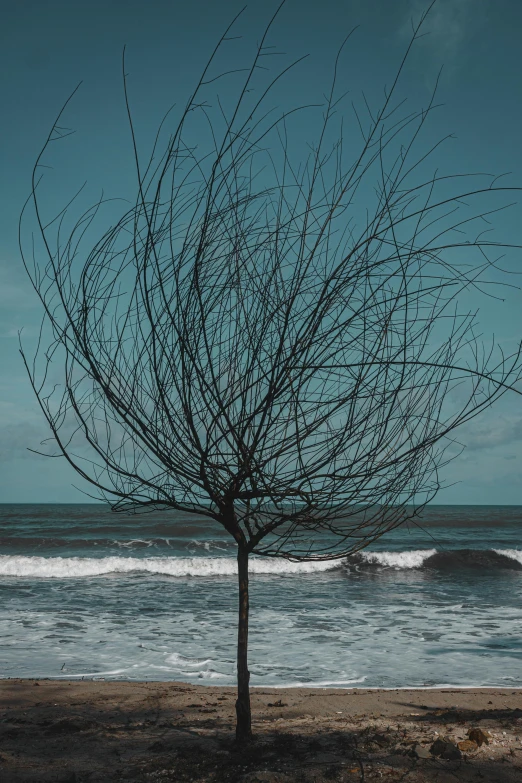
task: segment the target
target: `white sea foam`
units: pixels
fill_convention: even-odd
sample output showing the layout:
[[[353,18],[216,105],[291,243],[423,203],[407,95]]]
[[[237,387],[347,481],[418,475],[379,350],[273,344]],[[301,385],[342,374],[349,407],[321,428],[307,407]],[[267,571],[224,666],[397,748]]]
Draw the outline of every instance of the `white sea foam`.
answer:
[[[227,679],[228,675],[212,670],[204,670],[198,672],[198,678],[203,679],[209,679],[213,680],[220,679]]]
[[[106,558],[6,556],[0,556],[0,576],[44,578],[76,578],[98,576],[110,574],[125,574],[138,572],[179,577],[236,576],[237,572],[237,562],[235,558],[218,557],[214,558],[199,557],[185,558],[164,557],[160,558],[104,557]],[[271,574],[276,575],[312,573],[326,571],[339,567],[339,561],[325,561],[300,563],[264,557],[266,558],[250,558],[249,571],[254,574]]]
[[[430,549],[428,550],[415,550],[399,552],[384,551],[382,552],[362,552],[360,553],[363,560],[368,563],[372,563],[384,566],[405,569],[417,568],[421,567],[425,560],[437,553],[437,549]]]
[[[172,653],[165,658],[166,663],[186,669],[199,669],[202,667],[207,667],[214,662],[209,658],[197,659],[199,658],[189,658],[176,653]]]
[[[262,686],[269,688],[296,688],[300,687],[305,688],[349,688],[355,684],[364,683],[368,677],[364,676],[356,679],[342,680],[325,680],[305,682],[286,682],[280,685],[274,685]]]
[[[493,549],[496,553],[517,561],[522,565],[522,550],[508,549]]]
[[[121,675],[126,673],[130,670],[127,667],[119,669],[104,671],[75,673],[65,671],[65,674],[55,675],[52,679],[77,679],[86,677],[90,677],[95,679],[99,678],[104,679],[106,676],[109,677]]]

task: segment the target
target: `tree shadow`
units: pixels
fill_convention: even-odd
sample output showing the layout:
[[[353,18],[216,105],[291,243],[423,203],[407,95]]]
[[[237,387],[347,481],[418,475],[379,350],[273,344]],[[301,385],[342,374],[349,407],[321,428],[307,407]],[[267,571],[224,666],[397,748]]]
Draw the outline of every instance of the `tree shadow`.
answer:
[[[419,712],[413,728],[376,727],[374,723],[324,725],[320,718],[274,719],[274,709],[266,705],[256,709],[255,739],[247,746],[238,747],[234,740],[233,695],[221,696],[211,692],[181,706],[179,700],[160,701],[158,691],[136,682],[122,692],[121,702],[108,693],[106,700],[99,693],[95,703],[84,693],[61,683],[46,683],[44,703],[35,700],[27,687],[20,690],[20,698],[4,702],[0,732],[0,780],[4,783],[96,783],[118,781],[168,782],[251,783],[315,783],[381,780],[414,783],[450,783],[454,781],[513,783],[522,779],[522,754],[481,748],[477,753],[454,760],[417,757],[416,748],[430,746],[429,725],[437,726],[490,724],[516,726],[522,709],[441,710],[434,707],[403,703]],[[128,699],[141,687],[138,705]],[[397,727],[397,718],[389,721]]]
[[[476,723],[480,721],[491,721],[505,725],[506,723],[516,728],[518,720],[522,719],[522,708],[487,708],[475,709],[455,707],[445,708],[434,705],[421,705],[410,702],[396,702],[402,706],[409,708],[418,712],[422,709],[422,713],[416,715],[417,720],[422,721],[428,721],[431,723],[444,725],[458,723]]]

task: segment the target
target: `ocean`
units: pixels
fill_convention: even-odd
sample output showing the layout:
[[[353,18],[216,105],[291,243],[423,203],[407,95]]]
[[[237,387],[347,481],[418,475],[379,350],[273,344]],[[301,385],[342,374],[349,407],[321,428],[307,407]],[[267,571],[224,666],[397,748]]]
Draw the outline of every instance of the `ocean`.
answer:
[[[361,554],[339,561],[298,564],[279,559],[251,557],[249,659],[252,686],[359,687],[389,688],[459,686],[522,687],[522,506],[428,506],[419,523],[390,532]],[[235,544],[214,522],[175,512],[130,516],[115,514],[102,504],[49,505],[0,505],[0,677],[87,678],[134,680],[171,680],[214,685],[235,684],[237,596]]]

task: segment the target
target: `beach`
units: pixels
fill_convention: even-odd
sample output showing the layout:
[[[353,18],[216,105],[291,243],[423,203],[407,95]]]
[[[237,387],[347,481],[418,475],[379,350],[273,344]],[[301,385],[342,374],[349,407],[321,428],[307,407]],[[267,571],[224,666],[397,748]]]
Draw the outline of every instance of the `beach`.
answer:
[[[102,783],[116,781],[237,783],[311,783],[385,780],[412,783],[522,781],[522,552],[519,548],[522,507],[436,507],[426,512],[421,528],[400,528],[358,555],[334,562],[296,563],[274,558],[251,557],[249,655],[254,741],[244,749],[234,745],[237,624],[237,566],[233,539],[206,520],[157,513],[134,519],[111,514],[103,505],[22,505],[0,506],[0,783]]]
[[[4,783],[95,783],[103,781],[234,781],[274,783],[377,780],[449,783],[453,781],[494,781],[514,783],[522,779],[522,690],[489,688],[391,689],[252,688],[253,740],[249,747],[237,748],[234,743],[235,688],[202,686],[178,682],[117,682],[113,681],[5,679],[0,681],[0,780]]]

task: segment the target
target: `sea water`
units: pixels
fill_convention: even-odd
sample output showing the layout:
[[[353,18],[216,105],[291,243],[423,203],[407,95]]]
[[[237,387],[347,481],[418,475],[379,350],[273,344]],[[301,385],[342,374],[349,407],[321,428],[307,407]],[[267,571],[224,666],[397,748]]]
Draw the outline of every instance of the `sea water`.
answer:
[[[419,521],[389,533],[359,555],[331,562],[297,563],[275,558],[251,557],[249,659],[252,686],[365,687],[522,686],[522,507],[430,506]],[[238,595],[234,541],[214,521],[173,512],[128,516],[112,513],[103,505],[0,505],[0,677],[100,678],[134,680],[170,680],[219,685],[234,684]]]

